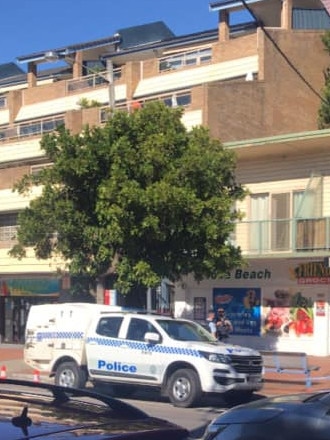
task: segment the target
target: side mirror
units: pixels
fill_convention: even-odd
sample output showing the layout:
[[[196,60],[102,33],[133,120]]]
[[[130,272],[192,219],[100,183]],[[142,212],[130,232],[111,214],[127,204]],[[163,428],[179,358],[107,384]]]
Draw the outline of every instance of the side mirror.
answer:
[[[144,339],[146,342],[153,343],[155,344],[160,342],[160,335],[157,333],[152,332],[149,332],[145,333]]]

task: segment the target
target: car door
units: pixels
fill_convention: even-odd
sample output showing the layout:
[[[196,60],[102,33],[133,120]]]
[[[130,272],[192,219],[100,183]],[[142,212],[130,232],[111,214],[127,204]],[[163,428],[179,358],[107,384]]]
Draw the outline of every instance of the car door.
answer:
[[[121,359],[125,365],[129,365],[133,359],[136,369],[135,373],[130,376],[136,381],[153,384],[157,384],[161,383],[164,370],[166,367],[166,361],[161,349],[162,343],[162,338],[160,334],[153,324],[149,320],[142,317],[131,317],[128,324],[125,339],[122,343]],[[145,333],[157,333],[159,336],[159,342],[156,343],[145,340]]]
[[[121,345],[120,332],[125,318],[121,315],[106,315],[104,316],[100,316],[90,327],[86,341],[86,350],[87,366],[89,374],[92,378],[99,379],[105,379],[116,378],[117,374],[122,372],[126,369],[121,363]]]

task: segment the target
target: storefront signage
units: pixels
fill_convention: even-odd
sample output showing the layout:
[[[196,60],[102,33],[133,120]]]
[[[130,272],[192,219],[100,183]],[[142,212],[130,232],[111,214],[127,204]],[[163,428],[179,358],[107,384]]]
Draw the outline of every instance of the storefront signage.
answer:
[[[325,301],[317,301],[316,304],[316,316],[322,316],[322,317],[326,316],[326,305]]]
[[[23,279],[17,278],[13,279],[7,278],[9,279],[0,279],[0,296],[58,296],[60,289],[60,280],[56,278],[27,278]]]
[[[249,270],[237,269],[231,273],[228,273],[224,278],[228,279],[233,278],[238,280],[240,279],[249,280],[270,280],[272,276],[272,275],[271,271],[267,269],[260,270],[254,271],[256,270]]]
[[[293,270],[293,277],[297,280],[298,284],[330,284],[330,269],[324,265],[324,261],[317,261],[311,262],[302,263],[297,266]]]

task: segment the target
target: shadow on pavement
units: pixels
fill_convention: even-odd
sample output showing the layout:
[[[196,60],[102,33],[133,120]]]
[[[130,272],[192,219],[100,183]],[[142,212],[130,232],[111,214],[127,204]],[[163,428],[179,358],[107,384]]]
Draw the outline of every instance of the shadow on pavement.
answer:
[[[198,407],[204,408],[205,407],[210,407],[216,408],[218,407],[224,409],[228,408],[252,401],[258,400],[267,397],[264,395],[255,393],[248,397],[244,396],[240,396],[239,393],[235,394],[226,395],[222,396],[217,394],[211,395],[207,395],[203,396],[201,400],[198,404]],[[153,388],[149,388],[145,387],[142,389],[136,389],[133,393],[129,395],[129,399],[134,400],[150,401],[154,401],[166,403],[170,403],[169,399],[165,396],[161,396],[160,392]],[[115,391],[111,391],[113,395],[117,395]]]

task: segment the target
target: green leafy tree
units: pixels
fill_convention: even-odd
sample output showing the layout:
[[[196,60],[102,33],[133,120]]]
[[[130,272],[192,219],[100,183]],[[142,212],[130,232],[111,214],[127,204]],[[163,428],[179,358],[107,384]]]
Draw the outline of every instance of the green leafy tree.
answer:
[[[327,68],[324,72],[324,77],[325,83],[322,92],[322,99],[320,107],[318,113],[318,124],[320,129],[329,128],[330,126],[330,68]],[[321,37],[326,51],[330,54],[330,31],[328,31]]]
[[[66,260],[71,274],[85,274],[94,278],[115,273],[117,289],[126,294],[134,285],[156,286],[164,276],[173,281],[192,273],[197,280],[222,276],[229,270],[242,264],[241,250],[230,244],[229,238],[240,215],[234,208],[235,202],[245,197],[245,190],[235,179],[235,156],[218,141],[210,138],[209,130],[200,126],[188,132],[181,121],[182,108],[167,108],[163,103],[153,102],[131,113],[121,111],[115,112],[104,127],[86,127],[79,135],[73,135],[63,127],[56,132],[43,136],[41,147],[53,165],[35,176],[25,175],[14,189],[22,193],[42,184],[42,192],[19,216],[18,244],[11,249],[11,255],[21,258],[25,253],[25,248],[33,246],[38,258],[46,259],[57,253]]]

